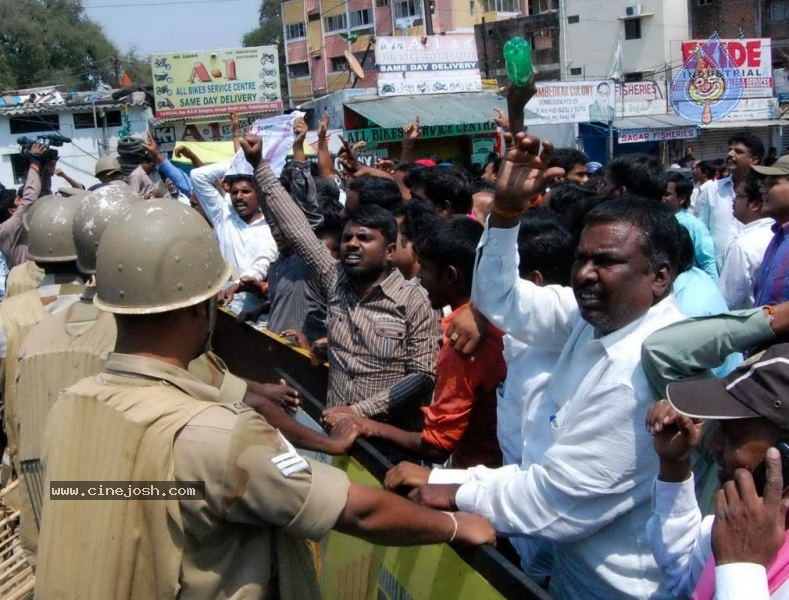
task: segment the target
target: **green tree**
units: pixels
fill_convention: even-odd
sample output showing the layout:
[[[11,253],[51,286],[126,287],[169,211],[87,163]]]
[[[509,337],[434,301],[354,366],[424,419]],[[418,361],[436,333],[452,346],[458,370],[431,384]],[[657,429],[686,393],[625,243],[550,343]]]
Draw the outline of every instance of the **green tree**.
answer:
[[[85,15],[81,0],[0,0],[0,87],[5,90],[56,84],[63,84],[72,89],[92,89],[101,81],[110,84],[115,84],[114,69],[118,50],[105,36],[100,26]]]
[[[285,56],[285,50],[281,10],[281,4],[279,0],[263,0],[259,12],[259,27],[243,35],[242,42],[243,47],[252,47],[266,45],[276,45],[278,50],[281,95],[284,103],[288,105],[288,95]]]

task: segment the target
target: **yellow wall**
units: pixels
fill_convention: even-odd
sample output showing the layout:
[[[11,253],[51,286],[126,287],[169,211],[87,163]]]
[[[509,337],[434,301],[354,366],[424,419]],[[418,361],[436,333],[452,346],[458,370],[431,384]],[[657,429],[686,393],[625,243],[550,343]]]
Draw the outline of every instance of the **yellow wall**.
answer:
[[[321,16],[325,18],[325,17],[332,16],[345,13],[345,2],[337,2],[337,0],[321,0]]]
[[[340,90],[345,88],[348,83],[348,72],[337,72],[335,73],[330,73],[328,76],[328,88],[330,92]]]
[[[306,78],[290,79],[290,88],[291,98],[295,100],[296,99],[302,100],[312,97],[311,81],[309,77],[304,77]]]
[[[319,20],[309,21],[307,25],[307,39],[308,51],[317,50],[321,48],[323,36],[322,33],[321,21]]]
[[[305,17],[304,4],[302,0],[296,0],[292,1],[289,1],[282,4],[282,12],[283,22],[285,25],[298,23],[301,22],[305,22]]]

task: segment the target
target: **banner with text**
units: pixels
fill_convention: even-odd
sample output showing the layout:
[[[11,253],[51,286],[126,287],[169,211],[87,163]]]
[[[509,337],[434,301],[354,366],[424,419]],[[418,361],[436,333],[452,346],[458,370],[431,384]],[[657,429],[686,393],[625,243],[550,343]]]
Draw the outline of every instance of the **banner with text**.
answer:
[[[615,88],[612,81],[580,81],[574,82],[537,83],[537,91],[534,97],[526,104],[525,117],[527,125],[585,122],[606,122],[615,120]]]
[[[259,47],[152,55],[151,60],[155,100],[155,116],[159,118],[196,117],[215,115],[225,115],[231,112],[242,113],[280,111],[283,105],[280,94],[280,79],[278,55],[276,45]]]
[[[740,72],[743,88],[742,98],[750,98],[769,97],[773,95],[773,85],[771,39],[767,38],[746,38],[742,39],[725,39],[721,40]],[[696,46],[705,44],[705,40],[691,40],[682,43],[680,62],[685,63],[693,52]]]
[[[376,37],[375,50],[375,60],[378,72],[377,87],[380,96],[432,94],[480,91],[482,86],[475,38],[473,34],[451,34],[439,36],[386,36]]]
[[[645,81],[616,83],[616,111],[617,117],[624,117],[661,114],[667,114],[667,102],[665,94],[665,83],[661,82],[645,80]]]
[[[698,137],[698,129],[694,126],[687,127],[660,129],[640,129],[620,130],[618,138],[618,143],[623,144],[628,143],[666,141],[681,139],[692,139]]]

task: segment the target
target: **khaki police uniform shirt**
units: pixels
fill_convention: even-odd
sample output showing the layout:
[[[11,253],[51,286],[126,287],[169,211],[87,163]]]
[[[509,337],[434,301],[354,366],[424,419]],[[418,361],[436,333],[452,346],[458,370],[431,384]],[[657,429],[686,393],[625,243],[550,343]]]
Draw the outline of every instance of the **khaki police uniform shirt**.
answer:
[[[180,599],[185,600],[203,598],[270,598],[275,527],[297,538],[320,538],[333,527],[346,503],[350,483],[345,474],[337,469],[302,458],[284,438],[260,416],[241,402],[235,402],[229,410],[218,406],[208,408],[193,418],[177,435],[173,451],[175,480],[207,482],[205,500],[179,501],[186,539],[182,567]],[[201,391],[210,389],[186,371],[163,362],[136,356],[112,354],[107,370],[123,369],[127,374],[135,371],[147,378],[157,377],[201,400],[211,400],[200,396]],[[303,577],[304,573],[279,573],[279,577]]]

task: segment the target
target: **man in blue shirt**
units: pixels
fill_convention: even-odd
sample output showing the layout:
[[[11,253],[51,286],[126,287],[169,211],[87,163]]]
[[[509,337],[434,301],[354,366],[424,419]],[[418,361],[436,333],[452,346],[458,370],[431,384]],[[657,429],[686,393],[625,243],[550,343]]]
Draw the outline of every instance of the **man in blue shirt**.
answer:
[[[789,155],[784,155],[770,167],[756,166],[751,167],[758,174],[765,177],[766,194],[763,213],[777,221],[773,227],[774,236],[766,251],[754,285],[755,306],[774,305],[789,299],[789,239],[787,235],[789,231]]]

